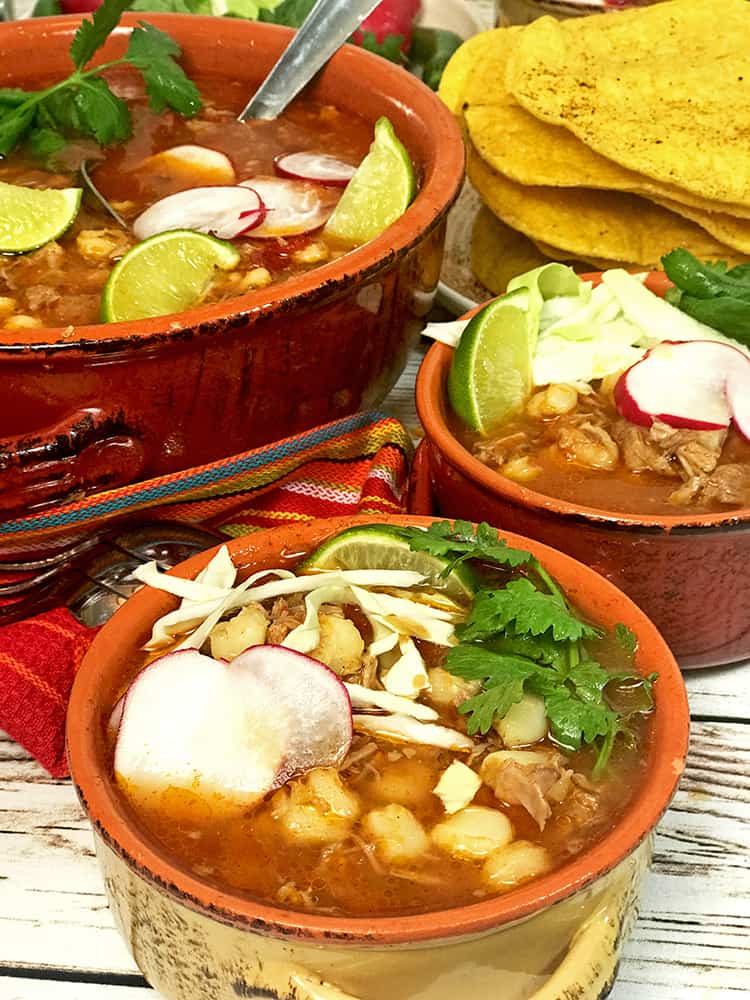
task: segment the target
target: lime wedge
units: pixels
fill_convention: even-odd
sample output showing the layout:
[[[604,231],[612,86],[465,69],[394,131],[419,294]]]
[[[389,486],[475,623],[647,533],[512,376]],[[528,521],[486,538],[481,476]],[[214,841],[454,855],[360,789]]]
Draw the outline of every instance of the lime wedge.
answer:
[[[473,572],[463,564],[454,568],[445,579],[437,579],[450,563],[446,560],[422,551],[412,551],[399,528],[387,525],[374,524],[353,527],[344,531],[325,542],[309,556],[299,567],[303,572],[314,570],[388,569],[413,571],[423,574],[448,596],[460,602],[464,602],[472,598],[475,589]]]
[[[0,253],[23,253],[37,248],[62,235],[74,221],[80,207],[82,188],[52,189],[36,189],[0,182]]]
[[[140,243],[128,252],[112,270],[103,292],[101,315],[104,322],[126,321],[180,312],[198,302],[208,286],[216,270],[228,271],[236,267],[241,255],[230,243],[190,230],[173,230],[158,234]]]
[[[448,395],[453,410],[470,428],[486,434],[513,414],[521,410],[532,389],[532,355],[535,336],[533,318],[530,311],[528,289],[519,289],[491,302],[473,317],[464,330],[455,351],[448,378]]]
[[[374,140],[368,153],[347,185],[324,229],[324,234],[331,239],[350,245],[360,245],[377,236],[406,211],[416,192],[416,181],[413,167],[408,153],[397,137],[391,123],[387,118],[382,117],[375,123]]]

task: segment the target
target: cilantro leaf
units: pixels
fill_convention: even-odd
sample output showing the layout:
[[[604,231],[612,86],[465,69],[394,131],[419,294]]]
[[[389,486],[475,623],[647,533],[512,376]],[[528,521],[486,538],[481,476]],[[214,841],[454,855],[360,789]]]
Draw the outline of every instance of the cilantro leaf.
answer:
[[[47,165],[54,165],[54,158],[66,144],[66,139],[59,131],[48,127],[42,127],[33,129],[29,137],[29,143],[32,154],[39,161]]]
[[[370,52],[402,66],[406,65],[406,59],[401,47],[405,37],[401,34],[388,34],[379,42],[373,31],[363,31],[360,44],[362,48]]]
[[[272,9],[264,9],[260,11],[258,20],[296,28],[300,27],[314,6],[317,0],[283,0],[283,2]]]
[[[139,26],[133,30],[125,57],[128,62],[140,70],[144,78],[151,108],[158,113],[168,106],[191,118],[200,110],[202,105],[199,93],[195,85],[186,75],[175,59],[182,54],[178,44],[162,31],[144,22],[140,22]]]
[[[453,674],[468,680],[483,680],[485,690],[462,703],[458,709],[461,714],[468,715],[467,729],[470,735],[488,732],[496,718],[503,718],[512,706],[522,699],[526,680],[540,669],[531,659],[515,656],[505,656],[490,652],[478,646],[460,645],[450,650],[445,662],[446,669]]]
[[[96,75],[83,80],[75,92],[74,101],[79,121],[78,131],[92,135],[101,146],[127,139],[131,132],[131,122],[127,104],[113,93],[104,79]]]
[[[63,13],[59,0],[37,0],[31,13],[31,17],[39,17],[59,15]]]
[[[436,521],[425,530],[414,528],[405,528],[403,533],[412,551],[426,551],[433,555],[451,559],[450,564],[441,575],[447,576],[456,565],[468,559],[476,559],[502,566],[516,567],[532,560],[532,555],[528,552],[510,547],[506,542],[498,537],[498,531],[485,522],[478,524],[476,534],[470,521],[456,520],[453,525],[448,521]]]
[[[13,108],[25,102],[28,98],[28,93],[18,88],[0,88],[0,114],[7,108]]]
[[[568,640],[576,641],[584,637],[593,638],[599,635],[598,630],[578,619],[556,596],[539,591],[530,580],[522,578],[510,581],[502,590],[481,590],[476,596],[467,621],[456,627],[456,634],[463,641],[472,642],[490,638],[509,629],[516,636],[530,635],[537,636],[550,631],[555,641]]]
[[[421,76],[424,83],[432,89],[437,91],[445,66],[450,58],[464,40],[452,31],[437,28],[417,27],[413,33],[412,43],[409,52],[409,70]]]
[[[501,719],[506,715],[511,705],[521,700],[523,693],[523,681],[516,681],[512,684],[493,686],[468,699],[459,706],[458,711],[462,714],[469,716],[467,723],[467,732],[471,737],[478,733],[485,735],[491,728],[496,718]],[[517,691],[519,696],[514,697]]]
[[[76,33],[70,48],[70,53],[76,69],[80,70],[88,63],[95,53],[104,43],[109,35],[117,25],[123,13],[129,7],[129,0],[106,0],[103,4],[93,12],[92,18],[83,20]]]
[[[209,0],[134,0],[129,6],[130,11],[139,12],[150,12],[211,14],[212,10]]]
[[[613,721],[617,719],[617,715],[602,702],[598,704],[583,701],[565,685],[546,686],[536,677],[530,688],[545,687],[543,691],[537,689],[536,693],[543,694],[550,730],[555,740],[562,746],[573,751],[580,749],[582,743],[592,744],[597,738],[606,736]]]
[[[637,649],[638,643],[635,633],[628,627],[622,623],[617,623],[615,627],[615,638],[622,650],[630,657],[634,656]]]
[[[0,116],[0,155],[6,155],[12,151],[32,124],[35,116],[35,109],[33,105],[21,105],[11,111]]]
[[[482,643],[483,647],[492,652],[503,654],[514,654],[527,657],[543,665],[548,665],[560,670],[566,669],[568,665],[569,644],[557,642],[551,635],[545,634],[538,636],[519,636],[506,634],[489,639]]]

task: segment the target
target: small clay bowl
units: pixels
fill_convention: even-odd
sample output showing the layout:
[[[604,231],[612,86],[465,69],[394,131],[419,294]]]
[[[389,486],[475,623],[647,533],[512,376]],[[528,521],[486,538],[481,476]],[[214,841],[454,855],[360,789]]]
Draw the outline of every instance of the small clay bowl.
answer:
[[[430,348],[419,370],[416,387],[417,409],[427,438],[418,462],[439,511],[446,516],[485,520],[505,530],[516,531],[552,545],[593,567],[628,594],[657,625],[683,667],[708,667],[750,657],[750,577],[746,569],[750,554],[750,509],[744,508],[709,514],[639,515],[592,508],[544,495],[510,480],[481,463],[455,438],[448,421],[447,379],[453,351],[438,342]],[[653,272],[646,284],[661,296],[670,284],[662,272]],[[600,275],[584,275],[597,282]]]
[[[348,918],[302,913],[275,907],[213,884],[182,866],[143,830],[115,785],[104,729],[124,683],[131,679],[154,620],[175,606],[175,598],[146,587],[127,602],[97,636],[76,678],[68,718],[68,753],[76,789],[95,831],[96,848],[114,918],[144,975],[166,1000],[236,1000],[243,997],[296,998],[300,1000],[440,1000],[507,995],[519,1000],[595,1000],[606,995],[613,980],[623,939],[635,915],[639,890],[651,851],[651,833],[671,800],[685,763],[689,722],[685,689],[677,664],[655,627],[629,599],[593,570],[537,542],[506,534],[509,544],[527,548],[541,560],[585,615],[609,628],[622,621],[638,636],[637,668],[642,672],[658,671],[656,702],[641,783],[621,818],[591,849],[554,872],[500,896],[449,910],[399,917]],[[359,516],[289,525],[232,540],[228,550],[244,574],[297,557],[349,525],[374,522],[428,525],[432,518]],[[194,578],[215,549],[183,563],[174,573]]]
[[[406,213],[377,238],[338,259],[275,286],[182,313],[135,322],[19,331],[0,334],[0,379],[14,405],[0,408],[0,517],[102,488],[110,488],[211,462],[375,405],[385,396],[401,372],[435,293],[442,258],[445,218],[463,179],[464,153],[460,132],[450,112],[430,89],[404,70],[355,46],[344,45],[305,92],[310,97],[360,115],[370,124],[387,115],[411,155],[419,180],[419,192]],[[94,61],[114,59],[124,52],[131,28],[142,18],[171,35],[183,49],[182,63],[189,74],[242,82],[249,98],[293,36],[292,30],[247,19],[150,14],[127,14]],[[69,16],[0,24],[0,87],[38,87],[41,72],[46,80],[64,78],[72,70],[68,49],[81,18]]]

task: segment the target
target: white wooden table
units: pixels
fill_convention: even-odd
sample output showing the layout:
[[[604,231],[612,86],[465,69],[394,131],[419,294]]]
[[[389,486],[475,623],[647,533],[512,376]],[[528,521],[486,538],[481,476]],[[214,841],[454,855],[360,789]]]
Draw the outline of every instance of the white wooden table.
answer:
[[[612,1000],[739,1000],[750,995],[750,661],[742,665],[689,673],[687,679],[693,724],[689,765],[674,803],[658,829],[653,869],[646,883],[640,918],[627,945]],[[0,1000],[154,1000],[155,994],[145,984],[112,923],[92,847],[92,837],[69,782],[52,779],[17,745],[0,733]],[[413,407],[414,374],[421,356],[416,351],[402,379],[388,398],[388,408],[413,431],[418,426]]]

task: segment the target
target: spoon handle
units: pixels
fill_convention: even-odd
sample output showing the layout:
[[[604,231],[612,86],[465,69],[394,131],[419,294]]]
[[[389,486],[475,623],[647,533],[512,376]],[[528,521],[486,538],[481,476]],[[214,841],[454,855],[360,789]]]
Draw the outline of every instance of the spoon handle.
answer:
[[[379,0],[318,0],[313,9],[255,94],[237,118],[241,121],[256,118],[276,118],[378,4]]]

